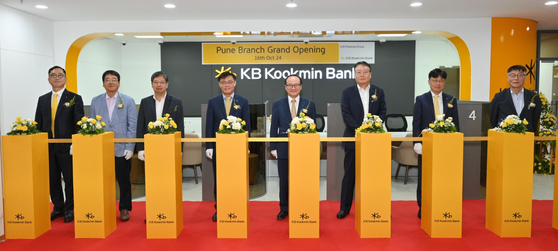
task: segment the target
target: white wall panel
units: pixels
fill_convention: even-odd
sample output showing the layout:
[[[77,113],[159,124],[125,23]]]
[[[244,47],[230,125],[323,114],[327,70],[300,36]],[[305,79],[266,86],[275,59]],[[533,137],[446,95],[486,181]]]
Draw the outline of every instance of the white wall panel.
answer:
[[[460,64],[459,56],[455,47],[450,41],[447,40],[443,41],[416,41],[415,60],[415,96],[420,95],[430,90],[427,80],[428,80],[428,73],[433,69],[442,66],[459,66]]]
[[[51,21],[35,16],[32,17],[33,22],[32,26],[33,30],[33,53],[46,56],[52,57],[54,53],[53,52],[53,41],[54,43],[53,25]]]
[[[5,6],[0,5],[0,38],[2,41],[2,49],[9,50],[31,53],[33,52],[33,16],[27,13],[15,10]]]

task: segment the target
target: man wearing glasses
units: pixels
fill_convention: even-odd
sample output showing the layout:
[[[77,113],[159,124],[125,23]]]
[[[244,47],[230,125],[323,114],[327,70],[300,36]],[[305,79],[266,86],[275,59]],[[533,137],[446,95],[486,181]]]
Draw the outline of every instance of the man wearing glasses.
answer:
[[[69,91],[64,88],[67,80],[65,70],[59,66],[54,66],[48,70],[48,80],[53,89],[39,98],[35,116],[38,130],[48,133],[48,138],[53,139],[71,139],[72,135],[77,133],[80,128],[77,124],[84,115],[83,102],[81,96]],[[74,220],[73,172],[72,153],[72,145],[69,143],[54,143],[49,145],[49,164],[50,194],[54,207],[51,213],[51,221],[57,218],[64,217],[64,222],[68,223]],[[64,181],[64,191],[63,193],[61,175],[62,174]],[[64,201],[64,192],[65,196],[66,200]]]
[[[519,116],[521,120],[525,119],[528,123],[527,128],[529,132],[535,132],[538,128],[538,124],[541,113],[541,101],[539,97],[535,92],[525,89],[524,85],[526,78],[526,67],[519,65],[514,65],[509,68],[507,72],[507,80],[511,88],[507,88],[496,94],[491,102],[490,111],[490,121],[493,127],[497,127],[501,121],[505,119],[509,115],[515,115]]]
[[[246,123],[244,130],[250,133],[251,129],[250,124],[250,117],[249,104],[247,99],[234,93],[234,91],[236,84],[236,73],[231,72],[229,67],[226,71],[223,67],[221,71],[217,70],[218,73],[216,77],[218,81],[222,94],[215,96],[208,101],[206,120],[206,138],[215,138],[216,134],[219,130],[220,121],[227,118],[227,116],[234,116],[243,119]],[[213,141],[206,143],[206,154],[207,158],[212,159],[213,166],[214,194],[216,201],[216,165],[216,145]],[[217,221],[217,214],[216,211],[212,218],[213,223]],[[215,207],[217,210],[217,205],[215,202]]]
[[[93,98],[91,102],[90,117],[94,118],[99,114],[106,123],[105,132],[114,132],[114,138],[136,138],[136,133],[137,119],[136,104],[133,98],[124,94],[119,92],[120,82],[120,74],[113,70],[106,70],[102,76],[102,80],[106,93],[101,94]],[[131,182],[130,178],[132,157],[136,143],[132,142],[126,143],[115,143],[115,174],[119,184],[120,192],[119,208],[121,221],[126,221],[130,220],[129,210],[132,211],[132,201]]]
[[[300,93],[302,89],[302,79],[297,75],[289,75],[285,81],[285,89],[288,95],[287,97],[280,98],[273,103],[270,134],[271,137],[288,137],[287,131],[293,118],[298,116],[299,112],[304,112],[308,116],[314,120],[316,116],[315,104],[309,99],[301,97]],[[288,156],[288,143],[282,142],[270,142],[271,154],[278,159],[278,167],[280,190],[280,211],[277,216],[277,220],[283,220],[288,216],[289,206],[289,198],[288,189],[289,185],[288,176],[289,165]]]
[[[386,117],[386,105],[384,91],[380,87],[370,84],[372,74],[370,64],[364,61],[356,62],[354,69],[356,85],[349,86],[342,91],[341,105],[342,115],[346,126],[343,137],[355,137],[355,130],[360,127],[366,114],[370,113],[379,116],[384,122]],[[352,206],[355,184],[355,142],[343,142],[342,145],[345,149],[344,166],[344,174],[342,182],[340,207],[340,211],[336,214],[338,219],[343,219],[348,215]]]
[[[183,105],[181,100],[168,94],[167,89],[169,85],[168,77],[163,71],[157,71],[151,75],[151,84],[155,94],[142,99],[140,105],[137,121],[137,138],[144,138],[144,135],[148,133],[148,126],[149,122],[153,122],[168,113],[172,119],[176,122],[178,131],[180,131],[182,138],[184,131],[184,122]],[[138,159],[145,161],[144,143],[137,143],[136,145],[138,152]]]

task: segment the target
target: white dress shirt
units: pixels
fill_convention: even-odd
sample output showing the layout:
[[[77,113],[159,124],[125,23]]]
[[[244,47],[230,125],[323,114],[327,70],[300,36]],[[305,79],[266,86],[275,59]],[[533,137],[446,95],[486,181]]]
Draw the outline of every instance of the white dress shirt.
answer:
[[[357,84],[357,86],[360,96],[363,106],[364,116],[366,116],[369,112],[370,93],[370,84],[366,85],[368,86],[364,88],[359,87],[361,86]]]
[[[162,101],[158,101],[155,96],[154,94],[153,97],[155,101],[156,115],[157,118],[163,117],[163,114],[162,114],[166,97],[167,96],[167,92],[165,92],[165,94],[161,100]]]
[[[298,111],[298,109],[300,102],[300,95],[298,96],[293,100],[296,100],[294,106],[295,104],[295,111]],[[292,111],[292,107],[293,103],[292,102],[293,98],[289,96],[288,95],[289,111]],[[295,114],[295,117],[299,115],[297,114]]]

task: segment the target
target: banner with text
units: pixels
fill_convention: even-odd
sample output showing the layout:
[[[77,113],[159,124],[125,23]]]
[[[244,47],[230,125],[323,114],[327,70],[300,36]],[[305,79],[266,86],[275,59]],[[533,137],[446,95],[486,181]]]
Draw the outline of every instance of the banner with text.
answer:
[[[371,64],[374,64],[375,56],[375,46],[374,42],[328,42],[326,43],[244,43],[240,44],[222,43],[202,43],[202,64],[299,64],[320,63],[329,64],[334,63],[349,64],[353,64],[360,61],[366,61]]]

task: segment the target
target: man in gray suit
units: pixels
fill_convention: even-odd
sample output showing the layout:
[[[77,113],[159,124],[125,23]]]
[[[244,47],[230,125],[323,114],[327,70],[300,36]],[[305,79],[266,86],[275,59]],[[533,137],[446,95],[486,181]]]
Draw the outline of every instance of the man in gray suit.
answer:
[[[120,86],[120,74],[113,70],[107,70],[102,76],[103,86],[107,92],[97,96],[92,99],[91,104],[90,117],[96,117],[96,115],[100,115],[106,124],[105,131],[114,133],[114,138],[135,138],[137,122],[136,105],[134,99],[117,91]],[[119,208],[121,221],[128,221],[130,217],[129,213],[132,209],[131,182],[130,178],[131,166],[131,158],[133,154],[135,143],[115,143],[115,173],[119,184],[120,192],[120,199]]]

